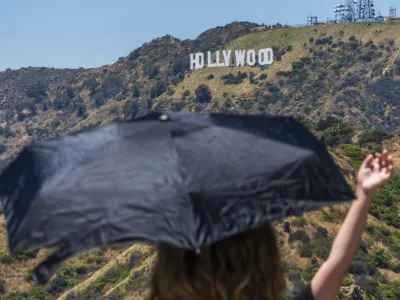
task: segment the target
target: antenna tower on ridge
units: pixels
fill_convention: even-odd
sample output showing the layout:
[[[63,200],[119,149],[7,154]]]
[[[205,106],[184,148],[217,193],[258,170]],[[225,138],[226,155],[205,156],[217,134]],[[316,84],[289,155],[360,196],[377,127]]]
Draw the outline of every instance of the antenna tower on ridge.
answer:
[[[310,13],[308,16],[307,20],[307,24],[312,26],[313,25],[318,24],[318,17],[313,15]]]
[[[336,5],[334,10],[335,14],[335,19],[336,21],[341,23],[354,22],[356,19],[356,10],[355,6],[357,2],[358,1],[353,0],[349,0],[344,4],[340,4]]]
[[[397,18],[396,13],[397,7],[396,5],[392,5],[391,7],[390,5],[389,12],[389,19],[392,20],[396,19]]]

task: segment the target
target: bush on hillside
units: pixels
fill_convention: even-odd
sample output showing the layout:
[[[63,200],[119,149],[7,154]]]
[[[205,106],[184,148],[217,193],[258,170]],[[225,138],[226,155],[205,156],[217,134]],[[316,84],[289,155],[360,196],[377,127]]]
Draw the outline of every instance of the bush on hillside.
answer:
[[[304,216],[300,216],[298,217],[297,217],[293,220],[292,225],[295,226],[300,227],[304,227],[307,223],[306,218],[305,220]]]
[[[373,265],[380,268],[384,268],[384,269],[388,268],[390,262],[390,258],[385,252],[383,249],[377,249],[373,251],[372,251],[369,256],[369,262]]]
[[[362,260],[354,260],[350,266],[349,269],[349,273],[355,275],[367,275],[372,276],[376,274],[377,274],[378,271],[375,266],[371,265],[368,263]]]
[[[350,158],[353,167],[357,170],[358,170],[361,165],[362,161],[366,158],[367,154],[364,150],[362,150],[359,146],[351,144],[343,144],[338,147],[344,152],[346,156]]]
[[[18,252],[0,252],[0,263],[4,264],[8,264],[20,262],[25,261],[31,259],[35,259],[39,251],[39,250],[34,249],[36,250],[29,250]]]
[[[110,73],[109,71],[100,86],[100,91],[106,99],[110,97],[113,98],[123,89],[123,82],[121,78],[116,74]]]
[[[136,100],[130,100],[125,103],[123,107],[123,112],[125,119],[133,119],[138,115],[140,108]]]
[[[386,228],[382,226],[380,226],[374,225],[376,226],[367,225],[366,228],[367,230],[371,235],[374,240],[378,242],[382,242],[394,255],[396,257],[400,257],[400,232],[398,231],[390,231]]]
[[[247,110],[251,109],[253,107],[254,103],[254,101],[250,99],[248,100],[243,100],[239,101],[239,106],[244,109]]]
[[[400,175],[394,174],[390,180],[384,185],[374,194],[372,203],[371,204],[371,214],[375,217],[386,223],[386,224],[394,227],[400,230],[400,221],[398,204],[400,203]]]
[[[172,65],[172,74],[174,75],[178,75],[176,74],[182,73],[187,69],[189,69],[189,64],[188,60],[187,60],[183,58],[181,58],[173,60]]]
[[[327,129],[321,134],[321,141],[323,142],[328,146],[334,147],[344,143],[347,143],[351,142],[351,139],[353,131],[354,130],[352,126],[348,124],[344,123],[340,122],[342,123],[338,123],[331,126]]]
[[[96,93],[93,97],[93,103],[96,108],[98,108],[104,105],[107,101],[103,94],[99,93]]]
[[[86,79],[82,82],[81,89],[87,89],[91,92],[94,92],[97,88],[99,85],[99,84],[95,78],[91,77]]]
[[[151,79],[155,78],[159,73],[160,69],[159,65],[155,63],[155,62],[151,60],[147,60],[143,66],[143,71],[144,75],[149,77]]]
[[[304,63],[301,61],[296,61],[292,62],[292,69],[295,70],[299,70],[304,68]]]
[[[309,282],[314,277],[318,270],[319,269],[318,266],[311,265],[301,273],[303,274],[301,275],[304,281]]]
[[[136,83],[135,82],[132,86],[131,90],[132,92],[132,96],[133,98],[137,98],[140,97],[141,93]]]
[[[359,136],[358,139],[358,143],[361,147],[365,147],[369,144],[372,144],[381,145],[382,141],[383,141],[390,138],[394,136],[395,135],[391,132],[387,130],[373,129],[375,130],[370,130],[362,132]]]
[[[129,265],[117,265],[106,272],[102,275],[96,279],[93,285],[92,290],[93,293],[98,293],[103,291],[106,286],[110,285],[114,285],[120,282],[126,278],[130,275],[131,269]]]
[[[58,294],[63,292],[75,286],[79,283],[79,280],[78,280],[74,278],[75,274],[75,272],[71,269],[67,267],[63,267],[57,274],[50,284],[45,290],[46,293],[53,294]]]
[[[265,80],[267,78],[267,74],[264,73],[259,76],[259,80]]]
[[[150,91],[150,95],[151,99],[154,99],[158,97],[163,94],[163,93],[167,91],[167,84],[161,81],[157,81],[151,88]]]
[[[36,84],[28,85],[26,88],[26,95],[39,101],[40,101],[47,96],[46,86],[43,83],[39,82],[34,83]]]
[[[315,40],[315,44],[318,45],[323,45],[328,44],[330,45],[334,42],[332,41],[333,37],[331,36],[327,37],[326,37]]]
[[[320,131],[326,130],[327,129],[332,126],[341,122],[340,120],[332,116],[328,116],[328,117],[324,119],[320,119],[315,126],[315,130]]]
[[[331,244],[330,240],[328,238],[324,237],[319,237],[321,238],[317,238],[313,239],[311,243],[313,251],[318,258],[324,259],[328,258],[330,252]]]
[[[328,230],[325,228],[321,226],[319,226],[316,231],[315,236],[315,238],[327,238],[328,236]]]
[[[295,242],[296,241],[301,241],[302,243],[306,243],[310,242],[310,239],[306,232],[303,230],[297,230],[294,232],[289,234],[289,237],[288,242],[291,243]]]
[[[132,60],[132,61],[137,59],[138,57],[139,59],[140,53],[139,47],[138,49],[136,49],[129,54],[128,56],[128,60]]]
[[[306,118],[302,117],[298,117],[294,119],[296,120],[296,121],[305,127],[309,130],[313,130],[314,128],[314,126],[310,120]]]
[[[311,245],[309,243],[305,243],[300,246],[300,250],[299,253],[300,257],[307,258],[311,258],[313,254]]]
[[[220,79],[224,80],[224,84],[227,85],[236,85],[242,83],[244,79],[248,77],[248,74],[245,72],[241,72],[239,71],[236,76],[232,73],[229,73],[220,77],[222,78]]]
[[[195,91],[196,99],[195,97],[195,102],[200,103],[208,103],[210,102],[212,98],[212,94],[210,89],[207,85],[203,84],[202,84],[198,86]]]

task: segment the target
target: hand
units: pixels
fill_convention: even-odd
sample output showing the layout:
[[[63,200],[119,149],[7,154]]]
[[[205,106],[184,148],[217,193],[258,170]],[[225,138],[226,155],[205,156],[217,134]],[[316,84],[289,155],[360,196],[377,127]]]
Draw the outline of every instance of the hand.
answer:
[[[391,177],[393,169],[393,160],[390,154],[385,149],[382,154],[378,153],[374,156],[370,155],[364,160],[360,168],[357,176],[358,184],[358,189],[370,196],[376,192],[378,188],[388,181]]]

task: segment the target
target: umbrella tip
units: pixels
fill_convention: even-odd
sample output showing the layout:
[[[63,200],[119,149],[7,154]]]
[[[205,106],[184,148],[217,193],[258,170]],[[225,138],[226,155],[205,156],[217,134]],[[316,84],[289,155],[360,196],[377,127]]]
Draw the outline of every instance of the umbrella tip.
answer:
[[[165,114],[162,115],[158,118],[162,121],[165,121],[169,120],[169,116]]]

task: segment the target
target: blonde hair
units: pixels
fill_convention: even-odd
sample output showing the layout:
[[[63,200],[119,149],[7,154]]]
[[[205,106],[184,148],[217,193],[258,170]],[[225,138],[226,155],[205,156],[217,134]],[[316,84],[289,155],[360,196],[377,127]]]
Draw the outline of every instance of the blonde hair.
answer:
[[[276,300],[284,299],[286,284],[280,264],[280,257],[275,232],[271,224],[267,223],[263,227],[233,236],[205,248],[198,254],[194,251],[185,250],[165,245],[158,246],[158,259],[151,283],[151,292],[149,300]]]

